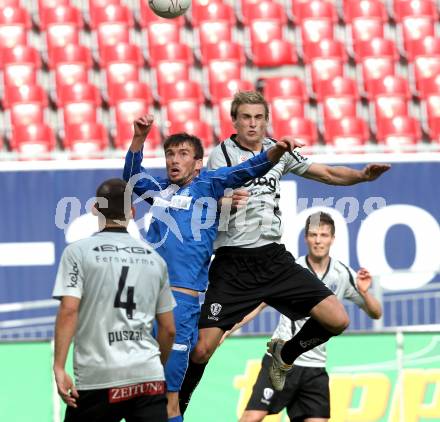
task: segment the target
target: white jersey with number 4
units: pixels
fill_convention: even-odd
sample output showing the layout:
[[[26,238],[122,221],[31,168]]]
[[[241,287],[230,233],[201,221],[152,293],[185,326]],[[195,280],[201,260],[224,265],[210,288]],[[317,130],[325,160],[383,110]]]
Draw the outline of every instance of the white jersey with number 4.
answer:
[[[105,230],[89,238],[78,241],[67,246],[62,256],[52,297],[59,299],[64,296],[71,296],[81,299],[80,303],[76,334],[74,340],[74,368],[76,387],[81,390],[92,390],[133,384],[142,382],[164,380],[164,372],[161,364],[158,344],[151,334],[155,315],[173,310],[175,302],[170,289],[165,261],[147,244],[130,236],[126,231],[117,231]]]
[[[360,307],[365,304],[355,285],[356,275],[353,269],[330,257],[329,265],[323,276],[318,278],[336,295],[339,300],[347,299]],[[322,344],[301,355],[295,360],[294,365],[310,367],[325,367],[327,358],[326,345]],[[293,322],[288,318],[281,314],[279,322],[271,338],[280,338],[286,341],[290,340],[303,326],[308,318],[301,319]],[[313,272],[312,268],[307,261],[306,256],[302,256],[295,261],[299,264]]]

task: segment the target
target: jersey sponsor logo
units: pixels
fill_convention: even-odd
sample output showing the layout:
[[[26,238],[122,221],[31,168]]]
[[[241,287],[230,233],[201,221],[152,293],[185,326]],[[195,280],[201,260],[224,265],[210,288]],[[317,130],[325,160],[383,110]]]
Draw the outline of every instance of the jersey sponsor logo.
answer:
[[[221,312],[222,306],[221,304],[217,303],[212,303],[210,306],[210,310],[212,315],[208,315],[208,319],[216,321],[219,321],[219,318],[216,316]]]
[[[246,182],[243,186],[247,187],[254,186],[266,186],[269,188],[270,192],[276,192],[277,180],[275,177],[268,177],[264,176],[262,177],[256,178],[251,180],[251,181]]]
[[[180,195],[176,195],[172,197],[170,205],[172,208],[188,210],[190,209],[192,197]]]
[[[323,340],[320,338],[316,337],[308,340],[301,341],[299,342],[301,347],[305,349],[311,346],[315,346],[323,343]]]
[[[69,272],[70,280],[67,286],[69,288],[76,288],[78,283],[78,277],[79,273],[78,264],[75,262],[74,261],[71,272]]]
[[[138,254],[147,255],[153,253],[149,250],[138,246],[133,247],[129,246],[121,247],[115,245],[105,244],[93,248],[94,251],[107,252],[125,252],[129,254]]]
[[[272,397],[274,393],[274,390],[271,388],[265,388],[263,391],[263,396],[266,400],[270,400]]]
[[[131,385],[122,387],[112,388],[109,389],[109,403],[115,403],[132,399],[137,397],[164,394],[166,390],[164,381],[156,381],[152,382],[148,382]]]
[[[140,331],[127,330],[123,330],[121,331],[116,331],[108,332],[108,340],[110,347],[113,343],[117,342],[128,341],[142,341],[143,339],[142,332]]]

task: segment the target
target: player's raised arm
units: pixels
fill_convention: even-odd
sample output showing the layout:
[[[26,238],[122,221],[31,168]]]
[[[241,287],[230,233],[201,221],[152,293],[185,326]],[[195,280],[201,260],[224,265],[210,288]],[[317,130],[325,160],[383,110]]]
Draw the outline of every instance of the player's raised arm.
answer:
[[[331,166],[323,164],[312,163],[309,167],[303,174],[304,177],[327,184],[334,185],[352,185],[364,182],[369,182],[375,180],[392,167],[388,164],[367,164],[362,170],[358,170],[343,166]]]
[[[382,307],[380,303],[369,291],[372,284],[372,278],[370,272],[364,268],[360,268],[356,275],[356,283],[358,291],[364,302],[363,309],[371,318],[376,319],[380,319],[382,315]]]

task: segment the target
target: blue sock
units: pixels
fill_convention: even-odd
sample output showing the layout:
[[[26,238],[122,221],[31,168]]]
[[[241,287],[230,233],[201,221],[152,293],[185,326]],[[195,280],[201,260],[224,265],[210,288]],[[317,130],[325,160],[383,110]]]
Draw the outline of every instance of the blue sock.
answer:
[[[170,418],[169,417],[168,422],[183,422],[183,418],[180,414],[179,416],[174,416],[176,417]]]

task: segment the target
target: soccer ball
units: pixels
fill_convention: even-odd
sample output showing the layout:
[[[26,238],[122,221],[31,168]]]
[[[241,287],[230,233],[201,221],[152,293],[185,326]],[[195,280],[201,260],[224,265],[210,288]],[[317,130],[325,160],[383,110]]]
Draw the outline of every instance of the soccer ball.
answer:
[[[188,10],[191,5],[191,0],[149,0],[148,4],[151,10],[157,15],[163,18],[172,19],[180,16],[184,14]]]

